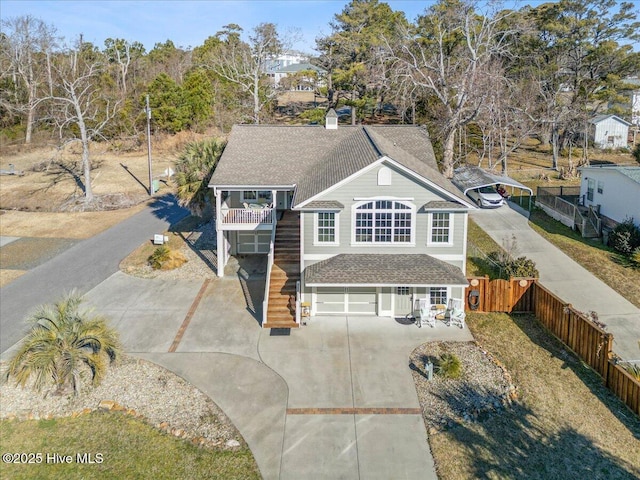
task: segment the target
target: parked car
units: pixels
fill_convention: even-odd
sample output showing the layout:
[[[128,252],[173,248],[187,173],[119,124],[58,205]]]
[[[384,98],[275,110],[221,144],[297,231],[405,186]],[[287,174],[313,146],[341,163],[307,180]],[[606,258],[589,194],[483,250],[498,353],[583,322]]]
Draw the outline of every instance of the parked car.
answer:
[[[502,195],[496,191],[496,189],[492,186],[486,186],[470,190],[466,193],[480,208],[496,208],[502,206],[504,203],[504,199]]]

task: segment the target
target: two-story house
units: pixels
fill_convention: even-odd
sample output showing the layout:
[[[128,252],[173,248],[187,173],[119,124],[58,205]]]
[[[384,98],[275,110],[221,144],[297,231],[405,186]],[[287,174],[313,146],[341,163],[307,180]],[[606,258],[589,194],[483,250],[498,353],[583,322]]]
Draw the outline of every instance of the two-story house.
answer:
[[[268,258],[263,317],[263,327],[295,327],[299,325],[301,306],[313,316],[357,314],[385,316],[403,316],[411,312],[413,299],[428,297],[433,304],[444,303],[451,297],[461,298],[467,285],[465,268],[468,209],[474,208],[455,186],[438,171],[432,146],[426,129],[415,126],[338,126],[335,112],[329,111],[325,126],[238,125],[233,128],[225,150],[210,181],[216,200],[216,218],[218,275],[222,276],[230,254],[267,254]]]

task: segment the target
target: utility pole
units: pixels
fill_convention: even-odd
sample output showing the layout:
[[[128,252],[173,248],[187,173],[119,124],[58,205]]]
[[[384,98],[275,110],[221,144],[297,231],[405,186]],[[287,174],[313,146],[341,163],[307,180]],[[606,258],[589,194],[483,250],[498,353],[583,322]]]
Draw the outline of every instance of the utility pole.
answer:
[[[147,128],[147,133],[148,155],[148,159],[149,181],[149,195],[153,197],[154,191],[153,184],[152,167],[151,144],[151,131],[150,127],[151,115],[151,110],[149,104],[149,96],[147,93],[146,98],[146,106]]]

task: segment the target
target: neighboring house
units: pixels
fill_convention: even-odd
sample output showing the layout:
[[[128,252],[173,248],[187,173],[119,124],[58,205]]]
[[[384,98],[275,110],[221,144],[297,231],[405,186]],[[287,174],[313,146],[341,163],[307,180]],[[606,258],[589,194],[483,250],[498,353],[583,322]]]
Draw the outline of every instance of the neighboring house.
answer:
[[[276,86],[279,86],[284,78],[294,76],[298,76],[295,82],[291,82],[290,90],[307,91],[314,91],[316,87],[323,86],[324,84],[322,78],[328,72],[309,63],[297,63],[280,68],[274,71],[274,82]],[[300,75],[300,72],[308,72],[311,71],[316,72],[316,76],[310,76]]]
[[[630,123],[614,115],[599,115],[590,120],[591,128],[591,139],[596,147],[601,148],[624,148],[628,146],[628,135]]]
[[[466,286],[465,269],[468,209],[474,208],[455,186],[438,171],[427,129],[414,126],[338,126],[336,113],[331,110],[324,126],[235,125],[210,183],[216,198],[217,255],[218,275],[222,276],[230,255],[251,254],[268,255],[268,269],[263,310],[263,327],[298,327],[301,311],[312,315],[361,314],[384,316],[404,316],[411,313],[414,299],[427,297],[434,303],[445,303],[451,297],[462,298]]]
[[[275,71],[293,64],[305,63],[309,61],[309,56],[295,51],[288,51],[290,52],[285,52],[275,57],[268,60],[265,65],[265,72],[271,76],[273,76]]]
[[[637,127],[640,127],[640,78],[636,77],[628,77],[623,80],[624,84],[628,86],[629,90],[624,94],[629,97],[629,103],[631,111],[631,123]]]
[[[581,176],[580,197],[585,206],[599,209],[599,215],[607,220],[613,220],[613,222],[607,222],[610,226],[624,221],[628,218],[633,218],[635,224],[640,226],[640,166],[603,166],[580,167]]]

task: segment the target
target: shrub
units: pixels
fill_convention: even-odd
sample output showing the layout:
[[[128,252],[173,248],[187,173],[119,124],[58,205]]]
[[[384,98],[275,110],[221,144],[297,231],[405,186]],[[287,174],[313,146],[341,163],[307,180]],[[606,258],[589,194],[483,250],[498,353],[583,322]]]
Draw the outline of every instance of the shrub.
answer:
[[[640,247],[637,247],[632,254],[631,257],[632,262],[634,263],[636,267],[640,268]]]
[[[188,261],[183,254],[177,251],[174,251],[163,245],[155,249],[154,253],[147,259],[149,263],[155,270],[170,270],[178,268]]]
[[[167,246],[163,245],[164,246],[157,247],[152,254],[148,259],[149,264],[155,269],[161,269],[164,263],[170,259],[171,254],[171,250]]]
[[[638,144],[634,149],[632,152],[632,155],[637,162],[640,163],[640,144]]]
[[[632,377],[633,377],[638,380],[640,380],[640,365],[638,364],[628,364],[623,367]]]
[[[537,278],[539,275],[535,262],[523,256],[509,261],[504,265],[504,272],[507,277],[530,277]]]
[[[460,378],[462,374],[462,367],[461,363],[459,359],[455,354],[449,353],[443,353],[440,358],[436,370],[439,375],[445,378],[456,379]]]
[[[608,243],[609,246],[618,252],[628,257],[630,257],[636,248],[640,247],[640,229],[633,223],[633,219],[630,218],[617,225],[613,231],[609,236]]]

